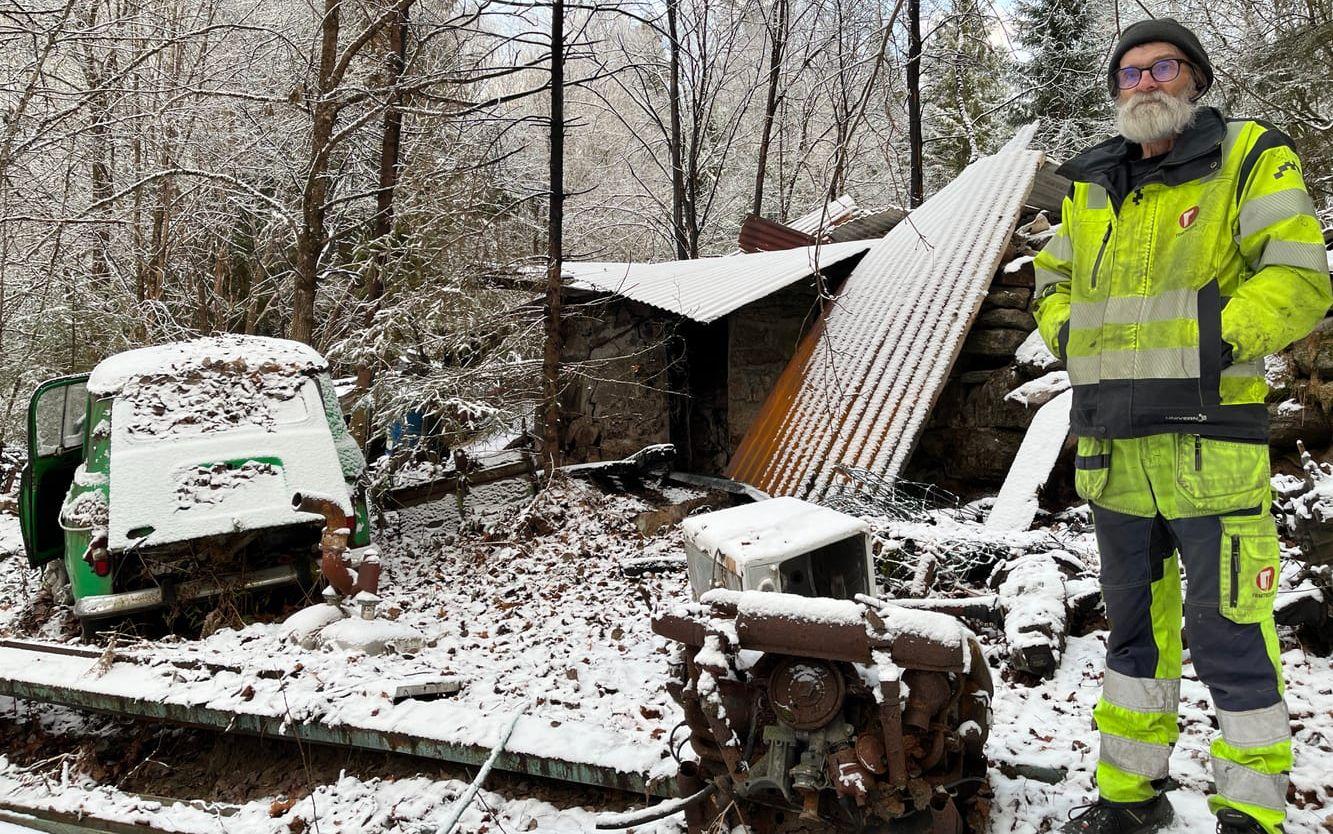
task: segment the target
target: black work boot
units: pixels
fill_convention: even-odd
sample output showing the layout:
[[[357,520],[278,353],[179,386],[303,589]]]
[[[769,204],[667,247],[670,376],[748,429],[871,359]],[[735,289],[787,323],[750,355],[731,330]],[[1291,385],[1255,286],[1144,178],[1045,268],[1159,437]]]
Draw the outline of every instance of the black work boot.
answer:
[[[1266,834],[1265,830],[1260,823],[1248,815],[1234,808],[1224,807],[1217,811],[1217,834]]]
[[[1068,821],[1060,829],[1061,834],[1150,834],[1170,824],[1174,818],[1173,808],[1164,795],[1159,795],[1150,800],[1132,805],[1115,804],[1099,801],[1075,810]]]

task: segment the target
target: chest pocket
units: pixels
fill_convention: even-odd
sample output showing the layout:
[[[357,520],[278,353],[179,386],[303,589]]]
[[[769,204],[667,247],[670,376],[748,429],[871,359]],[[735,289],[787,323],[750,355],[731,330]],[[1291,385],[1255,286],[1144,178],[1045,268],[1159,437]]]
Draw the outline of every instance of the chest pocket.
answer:
[[[1218,278],[1224,256],[1235,245],[1231,238],[1231,208],[1229,198],[1230,187],[1222,177],[1205,184],[1188,184],[1171,188],[1158,186],[1155,196],[1157,201],[1150,280],[1161,289],[1198,289]]]

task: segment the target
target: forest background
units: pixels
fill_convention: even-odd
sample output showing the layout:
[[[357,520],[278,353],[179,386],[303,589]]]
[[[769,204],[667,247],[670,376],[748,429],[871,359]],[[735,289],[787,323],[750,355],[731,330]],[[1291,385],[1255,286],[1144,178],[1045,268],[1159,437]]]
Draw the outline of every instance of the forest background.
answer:
[[[0,5],[0,449],[23,445],[26,399],[39,380],[88,369],[106,355],[133,346],[225,331],[307,340],[332,358],[340,375],[357,376],[378,433],[405,410],[429,410],[450,442],[522,423],[574,370],[557,377],[545,336],[560,301],[546,291],[551,259],[642,261],[728,254],[748,214],[788,220],[847,192],[863,207],[913,206],[1031,120],[1041,119],[1036,143],[1056,162],[1113,133],[1104,66],[1119,30],[1146,16],[1172,15],[1196,29],[1219,76],[1206,102],[1234,115],[1269,119],[1294,137],[1321,217],[1333,217],[1333,0],[1187,0],[1181,3],[1063,0],[561,0],[1,0]],[[919,138],[909,119],[913,94],[920,96]],[[921,162],[919,194],[912,182],[913,145]]]

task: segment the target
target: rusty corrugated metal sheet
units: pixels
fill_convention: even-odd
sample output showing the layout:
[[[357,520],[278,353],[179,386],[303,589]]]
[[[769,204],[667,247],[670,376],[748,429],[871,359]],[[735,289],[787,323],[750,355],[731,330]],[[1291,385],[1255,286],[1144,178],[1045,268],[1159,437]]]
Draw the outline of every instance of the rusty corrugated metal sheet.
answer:
[[[835,467],[840,464],[864,468],[885,477],[895,477],[904,466],[979,308],[1017,223],[1043,154],[1026,148],[1033,130],[1028,126],[999,153],[977,161],[875,245],[855,269],[822,321],[801,344],[733,457],[728,474],[770,493],[820,499],[835,485]]]
[[[744,305],[769,295],[786,286],[850,258],[858,258],[876,243],[868,240],[825,244],[788,250],[655,263],[564,262],[563,267],[569,287],[603,291],[620,295],[705,323],[713,321]]]
[[[817,242],[814,237],[781,224],[755,215],[749,215],[743,223],[739,235],[739,246],[742,252],[751,253],[765,251],[778,251],[813,245]],[[848,241],[854,238],[843,238]]]

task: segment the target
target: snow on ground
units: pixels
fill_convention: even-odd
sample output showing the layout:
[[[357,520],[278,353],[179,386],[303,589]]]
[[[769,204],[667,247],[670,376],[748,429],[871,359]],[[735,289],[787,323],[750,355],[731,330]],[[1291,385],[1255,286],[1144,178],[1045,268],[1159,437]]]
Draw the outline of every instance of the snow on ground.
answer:
[[[294,802],[279,798],[223,807],[164,802],[121,792],[66,773],[55,780],[19,768],[0,754],[0,795],[10,802],[30,807],[80,815],[88,814],[126,824],[150,826],[166,831],[239,834],[281,834],[394,831],[409,834],[437,834],[449,818],[456,800],[469,786],[463,781],[424,778],[366,779],[344,776],[331,783],[316,787],[310,794]],[[464,810],[455,831],[464,834],[535,832],[542,834],[573,834],[593,831],[598,812],[580,807],[560,808],[539,799],[511,798],[484,789]],[[633,828],[640,834],[677,834],[684,829],[679,819],[670,819]]]
[[[170,639],[119,649],[163,665],[203,658],[248,668],[302,666],[286,694],[296,713],[353,691],[414,674],[461,675],[467,683],[457,703],[495,714],[497,724],[526,704],[547,723],[593,724],[619,737],[634,755],[663,750],[664,735],[679,719],[679,711],[659,685],[666,675],[667,644],[647,629],[653,607],[687,598],[684,569],[627,580],[618,568],[623,561],[648,555],[680,559],[679,528],[644,538],[634,528],[634,516],[653,505],[642,497],[604,493],[578,481],[530,502],[518,490],[508,508],[493,509],[489,536],[439,522],[449,503],[397,513],[384,544],[383,612],[421,630],[435,642],[416,656],[358,657],[331,650],[305,650],[288,643],[278,626],[257,624],[194,641]],[[1011,681],[1002,664],[1006,651],[998,633],[981,634],[998,685],[989,745],[995,801],[990,832],[1037,834],[1055,829],[1073,807],[1092,798],[1097,742],[1090,715],[1099,692],[1105,633],[1070,638],[1055,679],[1032,686]],[[344,776],[330,780],[289,806],[275,797],[244,803],[222,816],[190,805],[167,805],[99,785],[75,770],[25,769],[11,759],[0,758],[0,796],[69,811],[85,810],[180,831],[292,832],[300,830],[421,832],[438,828],[464,784],[454,778]],[[1321,834],[1333,797],[1333,660],[1307,655],[1284,634],[1287,697],[1296,734],[1295,796],[1288,834]],[[1172,770],[1182,786],[1170,796],[1179,816],[1170,834],[1209,830],[1207,746],[1214,733],[1208,694],[1186,658],[1180,735]],[[459,832],[592,831],[595,811],[487,791],[465,812]],[[893,535],[940,542],[942,552],[969,543],[1029,549],[1048,542],[1095,562],[1093,535],[1078,525],[1002,535],[973,523],[939,517],[936,524],[891,524]],[[20,626],[39,581],[23,562],[16,518],[0,513],[0,634]],[[39,711],[45,732],[96,732],[101,720],[53,707],[28,707]],[[1068,778],[1055,786],[1016,774],[1013,765],[1068,769]],[[198,682],[216,679],[223,702],[238,696],[234,675],[200,673]],[[635,831],[676,832],[683,828],[679,816]],[[0,698],[0,722],[13,713],[13,703]],[[53,638],[59,631],[48,624],[41,633]]]

